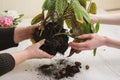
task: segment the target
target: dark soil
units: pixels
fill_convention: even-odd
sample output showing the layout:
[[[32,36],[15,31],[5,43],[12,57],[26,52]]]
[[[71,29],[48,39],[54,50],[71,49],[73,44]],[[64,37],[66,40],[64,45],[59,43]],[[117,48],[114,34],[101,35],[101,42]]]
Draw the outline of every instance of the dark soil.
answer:
[[[38,72],[42,73],[41,72],[45,75],[45,76],[54,78],[56,80],[61,80],[63,78],[73,77],[78,73],[80,73],[83,68],[82,67],[84,66],[81,62],[77,61],[71,61],[67,59],[55,59],[54,62],[53,60],[51,64],[44,64],[39,66],[38,68]],[[89,70],[90,66],[89,65],[85,65],[85,69],[84,67],[85,70]]]
[[[68,36],[64,34],[59,35],[55,35],[55,34],[60,33],[64,33],[67,31],[62,27],[64,26],[60,26],[58,23],[53,23],[51,22],[47,23],[44,27],[43,33],[42,30],[36,29],[33,35],[34,40],[37,42],[43,39],[46,39],[45,44],[43,44],[40,48],[48,53],[52,55],[56,55],[57,51],[58,52],[62,54],[64,54],[64,53],[68,47]],[[41,31],[42,33],[40,36]]]
[[[68,64],[72,62],[69,62],[66,60],[63,59],[61,60],[56,64],[49,64],[43,65],[38,68],[39,71],[43,71],[41,72],[47,76],[52,76],[56,79],[61,79],[67,77],[74,77],[75,74],[80,72],[80,70],[81,62],[76,62],[72,64]]]

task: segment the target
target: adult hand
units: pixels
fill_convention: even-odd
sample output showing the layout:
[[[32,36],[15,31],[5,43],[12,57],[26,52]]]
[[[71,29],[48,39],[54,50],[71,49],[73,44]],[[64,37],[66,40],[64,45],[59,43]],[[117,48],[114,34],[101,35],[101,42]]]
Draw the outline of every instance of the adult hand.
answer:
[[[43,58],[52,58],[53,56],[47,53],[40,49],[38,48],[43,45],[45,40],[42,40],[26,48],[25,50],[17,52],[11,54],[13,57],[15,61],[15,63],[16,65],[21,63],[29,59],[33,59],[40,58],[38,59]]]
[[[46,39],[44,39],[40,41],[31,46],[30,46],[24,50],[26,51],[24,52],[28,53],[28,58],[52,58],[53,56],[47,53],[40,49],[40,45],[41,46],[44,44],[45,40]]]
[[[33,34],[36,28],[40,26],[37,25],[31,25],[33,26],[20,27],[16,27],[14,33],[14,42],[17,43],[18,43],[26,39],[32,38],[33,36]]]
[[[90,14],[89,14],[91,21],[94,23],[98,22],[99,20],[97,16],[98,15]]]
[[[85,34],[80,36],[79,36],[76,38],[83,39],[89,39],[87,41],[79,43],[71,42],[69,43],[69,47],[70,46],[75,49],[78,50],[89,50],[94,49],[98,47],[106,44],[106,37],[95,34]]]

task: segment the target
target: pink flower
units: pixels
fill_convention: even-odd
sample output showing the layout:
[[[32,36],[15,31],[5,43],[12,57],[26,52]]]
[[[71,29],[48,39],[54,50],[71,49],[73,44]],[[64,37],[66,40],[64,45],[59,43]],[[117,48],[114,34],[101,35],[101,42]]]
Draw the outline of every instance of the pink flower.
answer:
[[[9,16],[2,16],[4,17],[0,17],[0,26],[5,27],[11,27],[13,24],[13,18]]]

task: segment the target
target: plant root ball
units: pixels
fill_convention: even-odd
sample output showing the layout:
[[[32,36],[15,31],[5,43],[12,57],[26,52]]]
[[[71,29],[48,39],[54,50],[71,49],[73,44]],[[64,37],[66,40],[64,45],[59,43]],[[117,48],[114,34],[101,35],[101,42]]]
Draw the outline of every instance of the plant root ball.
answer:
[[[37,42],[43,39],[46,39],[45,44],[43,44],[40,48],[48,53],[52,55],[56,55],[57,51],[58,52],[62,54],[65,54],[63,53],[67,50],[68,46],[68,36],[65,34],[60,34],[58,33],[64,33],[67,31],[63,28],[64,27],[58,24],[60,23],[56,23],[50,22],[48,23],[44,26],[44,30],[42,30],[36,29],[33,35],[34,40]],[[59,34],[59,35],[55,35],[58,34]]]

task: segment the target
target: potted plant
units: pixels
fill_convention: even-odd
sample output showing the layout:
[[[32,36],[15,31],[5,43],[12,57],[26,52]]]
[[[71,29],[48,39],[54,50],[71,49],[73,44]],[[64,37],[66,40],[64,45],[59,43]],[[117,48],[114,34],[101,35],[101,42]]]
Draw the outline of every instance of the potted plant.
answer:
[[[42,39],[46,39],[45,44],[41,47],[40,48],[45,51],[53,55],[54,55],[58,52],[62,54],[64,54],[64,53],[68,47],[68,43],[69,37],[71,37],[75,40],[72,41],[78,42],[82,42],[86,40],[77,39],[76,36],[78,36],[84,34],[93,33],[97,33],[99,29],[99,22],[95,25],[92,23],[88,13],[96,13],[96,4],[93,2],[89,0],[49,0],[45,0],[43,5],[42,8],[42,12],[33,18],[31,24],[40,24],[40,27],[36,29],[34,34],[32,35],[34,36],[32,40],[32,42],[37,42]],[[74,53],[78,53],[81,51],[76,50],[71,48],[69,57],[70,56]],[[87,3],[87,1],[91,2],[90,3],[88,8],[86,7]],[[64,24],[65,23],[67,27],[67,29],[66,30]],[[94,51],[94,56],[96,52],[96,48]]]

